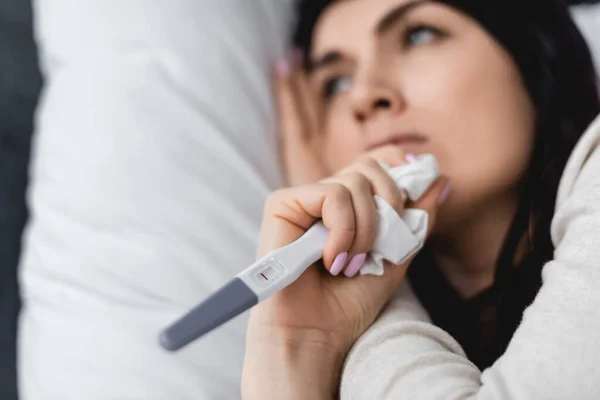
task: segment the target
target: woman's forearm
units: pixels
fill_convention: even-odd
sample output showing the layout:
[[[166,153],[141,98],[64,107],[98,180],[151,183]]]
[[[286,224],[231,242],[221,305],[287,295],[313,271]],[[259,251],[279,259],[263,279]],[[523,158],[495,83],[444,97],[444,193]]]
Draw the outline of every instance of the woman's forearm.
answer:
[[[285,340],[287,341],[274,340],[270,342],[262,342],[258,344],[248,344],[247,348],[242,381],[242,400],[303,400],[307,399],[316,400],[333,400],[337,396],[343,359],[339,354],[327,346],[308,341]]]

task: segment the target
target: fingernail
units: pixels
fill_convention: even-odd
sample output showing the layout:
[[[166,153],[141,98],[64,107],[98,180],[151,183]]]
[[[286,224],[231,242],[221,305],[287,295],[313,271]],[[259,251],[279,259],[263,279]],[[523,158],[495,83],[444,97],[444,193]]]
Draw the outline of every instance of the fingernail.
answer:
[[[330,273],[335,276],[337,276],[341,271],[345,265],[348,256],[348,252],[344,252],[337,255],[330,269]]]
[[[353,256],[348,265],[348,266],[344,272],[347,277],[351,278],[355,276],[359,271],[361,269],[365,262],[366,257],[366,253],[362,253],[354,256]]]
[[[277,74],[281,77],[286,77],[290,72],[290,66],[288,61],[286,60],[279,60],[276,64],[276,68]]]
[[[415,163],[417,161],[417,157],[413,154],[407,154],[405,157],[406,161],[410,164]]]
[[[438,201],[438,206],[440,206],[446,202],[451,192],[452,186],[452,182],[450,181],[448,181]]]

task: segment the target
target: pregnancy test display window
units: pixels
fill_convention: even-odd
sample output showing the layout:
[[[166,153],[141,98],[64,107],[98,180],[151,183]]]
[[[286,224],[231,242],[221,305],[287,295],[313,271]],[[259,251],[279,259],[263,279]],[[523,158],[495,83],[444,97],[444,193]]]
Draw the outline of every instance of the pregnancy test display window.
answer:
[[[262,264],[253,275],[253,280],[261,285],[267,285],[271,284],[276,281],[282,276],[284,275],[284,270],[281,264],[275,260],[269,260]]]

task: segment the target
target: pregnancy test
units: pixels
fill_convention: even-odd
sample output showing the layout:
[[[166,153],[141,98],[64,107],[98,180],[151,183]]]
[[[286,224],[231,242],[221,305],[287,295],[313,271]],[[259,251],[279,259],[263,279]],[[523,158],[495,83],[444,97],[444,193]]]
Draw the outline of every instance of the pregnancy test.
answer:
[[[304,272],[310,266],[322,258],[328,231],[322,222],[317,222],[297,240],[268,254],[240,273],[228,283],[162,332],[160,336],[160,345],[168,351],[175,351],[179,349],[223,324],[296,281]]]

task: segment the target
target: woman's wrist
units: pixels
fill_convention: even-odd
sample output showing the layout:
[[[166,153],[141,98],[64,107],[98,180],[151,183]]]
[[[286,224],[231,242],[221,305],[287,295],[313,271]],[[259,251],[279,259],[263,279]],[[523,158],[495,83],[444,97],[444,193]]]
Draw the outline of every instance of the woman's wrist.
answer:
[[[332,346],[325,334],[318,332],[305,332],[290,332],[271,332],[248,336],[242,382],[242,396],[243,400],[298,399],[331,400],[335,398],[337,394],[344,357],[335,346]]]

